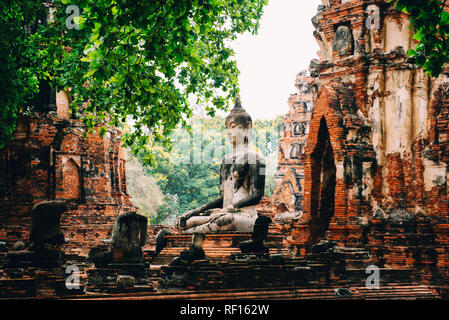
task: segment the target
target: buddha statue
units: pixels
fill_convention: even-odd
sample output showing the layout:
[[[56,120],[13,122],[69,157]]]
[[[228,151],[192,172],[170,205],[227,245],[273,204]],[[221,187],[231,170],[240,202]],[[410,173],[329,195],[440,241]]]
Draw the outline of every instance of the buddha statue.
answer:
[[[141,248],[145,245],[147,238],[147,218],[132,211],[118,216],[114,224],[112,234],[112,247],[111,254],[112,262],[121,263],[132,263],[136,262],[138,263],[143,261],[143,254]]]
[[[93,262],[97,268],[107,267],[110,263],[119,264],[141,264],[144,262],[144,258],[142,248],[145,244],[147,239],[147,227],[148,221],[146,217],[136,213],[135,211],[130,211],[116,217],[112,232],[112,239],[102,239],[101,241],[107,245],[100,245],[92,248],[89,253],[88,260]]]
[[[249,139],[251,135],[252,123],[251,117],[242,107],[239,99],[237,99],[234,107],[225,121],[227,137],[232,145],[232,153],[223,157],[220,169],[220,196],[213,200],[195,209],[186,212],[177,218],[175,225],[181,232],[189,234],[198,233],[210,233],[226,231],[243,232],[252,232],[257,215],[255,208],[264,195],[266,166],[264,158],[249,147]]]

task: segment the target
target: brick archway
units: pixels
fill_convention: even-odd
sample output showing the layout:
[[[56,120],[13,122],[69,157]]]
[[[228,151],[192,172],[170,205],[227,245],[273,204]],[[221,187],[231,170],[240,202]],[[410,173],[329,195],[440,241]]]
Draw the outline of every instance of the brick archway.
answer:
[[[310,216],[314,226],[313,230],[316,234],[313,235],[314,238],[322,238],[329,227],[331,219],[334,215],[335,207],[336,168],[335,164],[333,148],[330,142],[330,135],[324,115],[320,120],[320,124],[317,143],[310,157],[311,167],[311,182],[312,182],[310,198]]]
[[[304,210],[299,229],[301,236],[301,243],[306,249],[323,238],[324,232],[329,229],[334,234],[337,220],[346,220],[347,206],[347,196],[342,173],[344,154],[344,143],[346,136],[344,128],[344,118],[341,112],[339,98],[332,88],[323,87],[318,94],[314,107],[304,159],[305,184],[304,189]],[[322,178],[327,179],[327,187],[323,183]]]
[[[83,201],[83,181],[80,168],[76,162],[71,157],[64,165],[63,169],[62,194],[62,198],[67,200],[80,202]]]

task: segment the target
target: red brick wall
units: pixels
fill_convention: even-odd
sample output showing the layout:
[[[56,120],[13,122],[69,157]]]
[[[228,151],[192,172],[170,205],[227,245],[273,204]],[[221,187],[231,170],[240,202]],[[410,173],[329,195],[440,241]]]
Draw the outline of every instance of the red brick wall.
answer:
[[[0,241],[5,241],[10,245],[19,240],[27,241],[30,229],[30,220],[28,215],[33,205],[44,200],[60,199],[66,202],[69,208],[62,216],[61,221],[67,242],[65,247],[67,252],[86,255],[91,247],[100,244],[102,239],[110,238],[113,224],[117,215],[128,210],[135,210],[126,191],[124,165],[125,161],[118,130],[111,130],[104,138],[97,135],[83,135],[85,129],[80,120],[69,118],[63,109],[56,112],[37,112],[26,118],[20,119],[16,137],[5,149],[0,151]]]
[[[401,47],[409,33],[407,15],[397,12],[392,4],[382,0],[366,2],[361,0],[344,3],[333,1],[316,15],[314,22],[316,29],[314,34],[322,49],[320,53],[321,61],[316,61],[311,71],[315,74],[314,85],[318,89],[315,99],[305,155],[302,160],[304,167],[304,203],[302,220],[295,224],[292,244],[301,255],[307,252],[313,244],[320,240],[319,232],[319,209],[321,164],[318,149],[321,144],[318,134],[322,119],[326,122],[337,168],[334,215],[330,223],[331,238],[346,246],[370,245],[383,263],[397,266],[401,264],[408,266],[425,262],[443,265],[447,259],[446,244],[449,207],[447,172],[449,156],[449,95],[446,91],[448,70],[438,79],[431,79],[407,58],[405,52],[408,48]],[[401,229],[391,226],[388,217],[403,211],[415,216],[428,219],[409,230],[412,235],[403,237]],[[354,39],[353,52],[341,57],[333,48],[336,29],[342,25],[349,27]],[[368,16],[367,8],[372,5],[377,5],[380,12],[380,29],[368,30],[366,24]],[[409,124],[401,118],[388,118],[386,108],[396,117],[395,110],[402,112],[399,117],[410,116]],[[426,249],[412,243],[417,238]],[[393,41],[393,32],[398,38],[397,42]],[[430,252],[437,253],[434,261]],[[390,142],[402,139],[400,144]],[[416,44],[413,39],[406,44]],[[395,150],[392,145],[401,145]]]

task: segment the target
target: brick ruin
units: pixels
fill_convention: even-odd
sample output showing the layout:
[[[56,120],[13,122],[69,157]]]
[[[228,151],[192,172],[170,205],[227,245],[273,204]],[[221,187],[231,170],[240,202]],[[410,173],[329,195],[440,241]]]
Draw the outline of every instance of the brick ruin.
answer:
[[[310,252],[312,245],[323,239],[327,231],[330,240],[337,241],[342,246],[367,247],[378,266],[422,268],[433,274],[434,280],[447,273],[448,262],[449,166],[449,147],[448,68],[436,79],[430,77],[406,55],[406,51],[416,45],[407,15],[398,11],[387,1],[361,1],[328,0],[323,2],[312,22],[315,28],[314,35],[320,47],[319,58],[311,61],[310,68],[314,104],[307,135],[297,138],[307,142],[301,158],[286,166],[292,170],[300,166],[304,173],[302,213],[301,218],[293,223],[292,239],[289,244],[301,257]],[[275,193],[274,204],[281,199],[290,211],[300,209],[291,207],[294,197],[285,185],[285,180],[294,180],[285,176],[276,189],[281,195]],[[280,175],[286,171],[282,150],[293,146],[295,142],[285,138],[285,132],[281,140]],[[289,123],[302,120],[304,114],[291,115],[291,111],[285,121]]]
[[[128,298],[140,291],[139,299],[190,298],[292,298],[296,299],[375,298],[428,298],[449,296],[449,188],[449,114],[448,69],[437,79],[432,79],[405,54],[414,44],[407,16],[385,0],[324,0],[312,22],[316,29],[314,35],[320,46],[319,59],[311,61],[309,77],[302,71],[295,82],[298,93],[289,98],[289,112],[284,121],[280,142],[277,184],[272,201],[265,196],[257,211],[273,218],[268,241],[270,248],[268,258],[241,257],[239,242],[250,238],[250,234],[223,233],[206,235],[203,245],[206,258],[187,266],[168,266],[169,262],[190,245],[190,236],[175,234],[165,236],[166,246],[158,256],[154,254],[155,236],[162,226],[149,226],[150,237],[144,250],[145,260],[151,264],[139,277],[138,285],[126,291]],[[85,129],[79,120],[68,115],[69,95],[61,91],[29,116],[20,120],[13,142],[0,155],[0,239],[10,246],[19,239],[27,240],[30,224],[28,213],[33,204],[47,199],[65,199],[71,208],[61,217],[67,243],[66,251],[83,256],[102,239],[109,238],[115,218],[119,213],[134,209],[127,194],[123,151],[120,146],[120,131],[113,129],[104,137],[82,135]],[[0,268],[0,294],[9,293],[19,296],[60,295],[46,289],[55,278],[62,286],[65,276],[62,268],[51,270]],[[122,273],[96,269],[86,259],[75,263],[83,267],[83,283],[90,293],[117,293],[116,280]],[[381,267],[381,290],[364,287],[367,265]],[[86,279],[95,272],[97,278]],[[345,288],[353,292],[345,296]]]
[[[65,252],[86,257],[90,248],[101,243],[101,239],[110,238],[115,217],[120,213],[135,209],[129,199],[126,188],[125,159],[121,145],[120,130],[113,128],[103,137],[96,135],[84,135],[85,127],[80,120],[69,114],[70,95],[64,91],[57,93],[52,90],[44,90],[35,101],[35,108],[31,114],[18,120],[17,128],[12,141],[6,148],[0,151],[0,240],[9,247],[19,240],[27,243],[31,225],[30,210],[34,204],[47,200],[64,200],[69,208],[60,219],[66,239]]]
[[[303,71],[298,74],[295,84],[298,92],[291,95],[288,101],[289,112],[284,118],[281,128],[279,144],[278,169],[275,179],[276,183],[276,188],[273,193],[273,204],[279,206],[283,205],[291,211],[301,211],[303,203],[304,169],[301,158],[305,151],[309,126],[313,105],[313,97],[311,87],[312,78],[307,76],[307,72]]]
[[[405,54],[415,44],[406,14],[398,12],[388,1],[333,0],[323,2],[312,21],[316,29],[314,34],[320,46],[319,59],[311,61],[309,77],[300,72],[297,81],[298,94],[291,96],[280,139],[277,185],[271,201],[266,198],[258,206],[258,212],[272,217],[274,222],[270,228],[270,253],[277,258],[275,250],[281,250],[282,261],[239,260],[237,245],[206,237],[205,251],[209,251],[209,258],[222,261],[211,263],[201,261],[190,267],[162,266],[163,280],[168,279],[169,284],[162,282],[167,288],[194,288],[198,290],[209,286],[215,290],[229,290],[236,287],[255,288],[254,279],[264,279],[263,288],[279,285],[291,288],[350,286],[365,282],[367,266],[374,265],[381,269],[383,288],[408,284],[397,296],[405,298],[421,285],[429,285],[432,292],[444,298],[448,296],[448,181],[449,170],[447,158],[448,128],[447,88],[449,68],[437,79],[432,79]],[[166,254],[180,251],[180,236],[171,236]],[[169,279],[172,274],[188,274],[188,280]],[[282,246],[272,238],[282,234]],[[312,273],[311,282],[307,282],[307,271]],[[231,235],[220,235],[221,238],[236,238]],[[362,292],[362,288],[351,288],[355,292]],[[380,289],[373,296],[383,296]],[[332,269],[341,263],[340,271]]]

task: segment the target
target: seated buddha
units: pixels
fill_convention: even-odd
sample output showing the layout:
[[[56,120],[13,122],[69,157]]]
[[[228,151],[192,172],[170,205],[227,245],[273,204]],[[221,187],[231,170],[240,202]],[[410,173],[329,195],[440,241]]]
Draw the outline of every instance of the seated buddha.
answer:
[[[220,169],[220,196],[213,200],[195,209],[186,212],[177,218],[175,225],[182,233],[210,233],[226,231],[243,232],[252,232],[257,215],[255,208],[264,195],[265,181],[265,170],[266,166],[264,158],[249,147],[249,139],[251,135],[252,123],[251,117],[241,106],[239,99],[236,100],[235,106],[227,117],[225,123],[227,136],[232,146],[232,153],[223,157]]]

